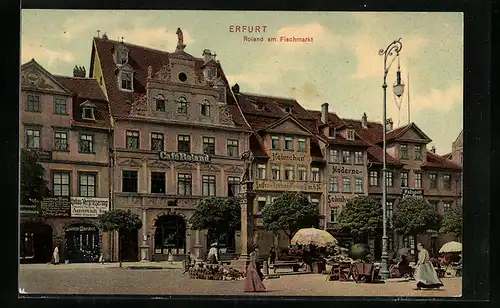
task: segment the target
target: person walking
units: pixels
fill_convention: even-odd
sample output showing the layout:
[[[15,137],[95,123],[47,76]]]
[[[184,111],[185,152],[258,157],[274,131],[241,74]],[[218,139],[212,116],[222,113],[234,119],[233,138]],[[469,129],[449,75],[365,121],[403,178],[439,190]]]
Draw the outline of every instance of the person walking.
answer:
[[[211,247],[209,251],[208,256],[209,264],[218,264],[217,248],[217,244],[216,243],[212,243]]]
[[[52,264],[56,265],[59,264],[60,260],[59,255],[59,249],[57,245],[54,249],[53,254],[52,260]]]
[[[429,253],[424,247],[422,243],[417,243],[418,257],[418,261],[416,265],[415,278],[417,283],[416,290],[419,290],[423,288],[428,289],[441,288],[443,284],[438,277],[437,273],[430,260]]]
[[[275,264],[276,256],[276,251],[274,246],[272,246],[269,253],[269,262],[270,266],[272,264],[274,265]]]
[[[244,292],[262,292],[266,290],[258,271],[257,264],[257,253],[255,249],[250,254],[250,258],[249,263],[246,268],[246,273],[244,285]]]
[[[189,270],[192,266],[192,263],[191,254],[188,250],[184,263],[184,264],[185,269],[183,273],[184,274],[189,271]]]

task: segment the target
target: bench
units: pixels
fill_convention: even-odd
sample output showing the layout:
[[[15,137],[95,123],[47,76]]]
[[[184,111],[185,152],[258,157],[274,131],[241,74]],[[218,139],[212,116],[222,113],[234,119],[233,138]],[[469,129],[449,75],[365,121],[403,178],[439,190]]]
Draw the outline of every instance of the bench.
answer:
[[[298,271],[301,266],[301,264],[296,262],[279,262],[281,263],[277,263],[273,264],[273,272],[276,273],[276,270],[279,268],[292,268],[293,272],[298,272]]]

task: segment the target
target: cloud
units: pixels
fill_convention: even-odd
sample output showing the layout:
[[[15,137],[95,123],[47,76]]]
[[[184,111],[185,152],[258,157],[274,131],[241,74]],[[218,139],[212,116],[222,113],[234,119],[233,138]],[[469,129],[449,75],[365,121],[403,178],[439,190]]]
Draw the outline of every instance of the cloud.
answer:
[[[420,95],[416,95],[415,98],[411,98],[411,106],[412,110],[419,110],[427,108],[443,111],[450,110],[454,105],[463,103],[463,90],[461,85],[455,85],[443,90],[433,89],[428,93]]]
[[[73,53],[67,51],[61,50],[51,50],[44,47],[41,45],[26,43],[22,45],[21,52],[21,57],[22,63],[27,62],[33,58],[39,62],[47,63],[47,69],[51,68],[56,62],[64,62],[68,63],[74,61],[75,57]]]
[[[270,43],[275,47],[280,49],[280,51],[293,52],[300,48],[309,47],[314,50],[323,50],[326,46],[331,44],[336,41],[334,35],[328,32],[328,30],[319,23],[310,23],[310,24],[290,26],[281,28],[277,31],[277,43]],[[312,38],[312,42],[280,42],[280,37],[293,38]]]
[[[309,101],[307,102],[315,101],[319,100],[321,98],[321,94],[319,90],[315,84],[308,81],[304,82],[299,88],[293,87],[290,88],[289,92],[291,97],[293,97],[300,101]]]

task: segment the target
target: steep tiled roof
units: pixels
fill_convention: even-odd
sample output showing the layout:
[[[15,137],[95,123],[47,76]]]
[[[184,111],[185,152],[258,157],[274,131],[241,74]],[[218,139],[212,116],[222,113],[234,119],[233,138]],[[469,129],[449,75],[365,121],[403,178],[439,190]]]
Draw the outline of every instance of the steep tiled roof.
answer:
[[[444,158],[441,156],[429,151],[427,151],[427,161],[420,167],[425,168],[438,168],[447,169],[460,170],[462,169],[459,165],[448,159]]]
[[[107,129],[111,128],[111,122],[108,103],[104,94],[95,79],[89,78],[84,78],[60,76],[54,76],[54,78],[66,88],[74,94],[73,102],[73,120],[72,125]],[[80,105],[87,100],[96,106],[94,110],[94,116],[95,120],[86,120],[82,119],[82,109]]]
[[[250,137],[249,141],[250,145],[250,148],[254,156],[261,157],[268,157],[268,156],[261,141],[259,136],[255,134],[252,134]]]
[[[94,43],[92,51],[92,60],[97,52],[103,73],[103,77],[106,87],[112,114],[115,117],[128,117],[132,102],[138,94],[142,94],[146,92],[146,80],[148,73],[148,67],[151,66],[154,74],[160,70],[163,66],[168,64],[173,54],[167,52],[127,43],[122,43],[129,49],[129,59],[128,64],[134,71],[134,77],[133,84],[134,92],[120,91],[117,79],[117,68],[113,57],[114,49],[120,42],[112,40],[99,38],[94,38]],[[233,98],[226,78],[219,63],[217,68],[218,75],[226,85],[227,100],[228,108],[236,125],[239,126],[247,127],[242,115]],[[203,76],[202,67],[204,64],[204,60],[200,58],[195,58],[183,51],[181,56],[190,58],[195,60],[195,69],[198,76]],[[92,70],[89,74],[93,75]],[[93,67],[93,63],[91,63],[91,68]]]
[[[328,115],[328,123],[326,124],[332,125],[335,127],[345,124],[341,118],[335,113],[330,112]],[[313,117],[317,119],[317,123],[318,127],[324,126],[325,124],[321,122],[321,111],[315,110],[307,110]]]

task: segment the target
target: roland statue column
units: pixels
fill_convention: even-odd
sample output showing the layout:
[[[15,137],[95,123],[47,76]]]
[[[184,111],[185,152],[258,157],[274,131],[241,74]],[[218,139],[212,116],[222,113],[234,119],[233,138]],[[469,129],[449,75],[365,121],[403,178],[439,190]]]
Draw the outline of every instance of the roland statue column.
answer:
[[[241,251],[240,260],[245,261],[249,260],[249,255],[252,250],[254,234],[253,217],[253,205],[256,194],[253,189],[252,170],[252,163],[254,158],[250,150],[242,154],[241,159],[245,161],[245,172],[242,180],[243,188],[241,191],[241,200],[240,204],[241,208]]]

